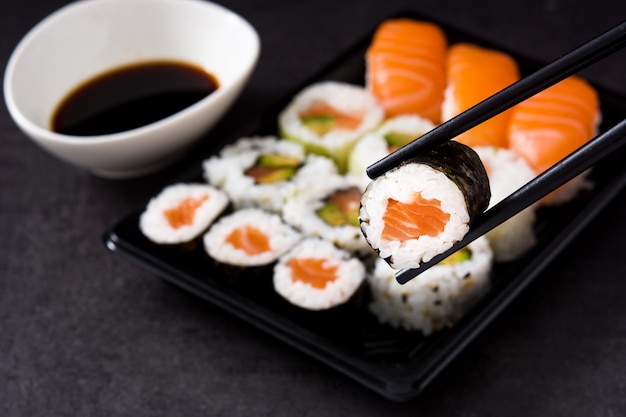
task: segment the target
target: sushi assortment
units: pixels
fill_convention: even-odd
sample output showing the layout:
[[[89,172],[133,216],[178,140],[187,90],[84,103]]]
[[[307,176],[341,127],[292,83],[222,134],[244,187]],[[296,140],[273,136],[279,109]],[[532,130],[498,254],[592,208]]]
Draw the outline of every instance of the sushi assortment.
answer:
[[[277,115],[275,136],[244,136],[203,161],[201,182],[170,185],[148,203],[140,218],[140,230],[154,244],[174,246],[197,240],[207,258],[207,268],[221,267],[226,275],[268,287],[292,308],[315,311],[329,310],[353,302],[384,325],[427,335],[455,324],[489,288],[493,263],[515,261],[535,244],[534,226],[537,208],[549,201],[538,202],[404,285],[398,284],[393,275],[401,268],[416,268],[448,249],[468,232],[473,220],[594,135],[601,116],[594,90],[583,79],[572,77],[454,139],[408,161],[371,181],[366,175],[366,167],[413,140],[520,78],[516,62],[504,53],[469,44],[449,44],[442,29],[431,23],[402,18],[384,21],[376,31],[364,57],[363,84],[326,80],[311,84],[293,97]],[[574,183],[549,202],[564,202],[582,188]]]

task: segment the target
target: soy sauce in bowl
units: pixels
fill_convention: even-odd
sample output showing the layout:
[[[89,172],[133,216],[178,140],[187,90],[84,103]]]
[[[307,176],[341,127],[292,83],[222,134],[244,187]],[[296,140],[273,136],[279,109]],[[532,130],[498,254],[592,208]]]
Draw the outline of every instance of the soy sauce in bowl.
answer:
[[[67,95],[56,108],[51,121],[51,129],[58,133],[75,136],[90,136],[110,134],[134,129],[158,121],[176,113],[196,103],[215,91],[219,86],[218,80],[211,74],[199,67],[185,62],[175,61],[149,61],[112,69],[81,84]]]

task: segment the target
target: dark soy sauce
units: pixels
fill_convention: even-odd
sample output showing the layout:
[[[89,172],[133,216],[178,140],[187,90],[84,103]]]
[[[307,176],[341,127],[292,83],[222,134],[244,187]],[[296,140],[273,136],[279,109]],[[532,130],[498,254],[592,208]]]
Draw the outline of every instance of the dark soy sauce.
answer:
[[[70,93],[58,106],[51,121],[53,131],[71,136],[91,136],[115,133],[140,127],[162,119],[180,111],[208,96],[218,88],[218,82],[216,78],[202,69],[193,65],[176,61],[150,61],[113,69],[83,83]]]

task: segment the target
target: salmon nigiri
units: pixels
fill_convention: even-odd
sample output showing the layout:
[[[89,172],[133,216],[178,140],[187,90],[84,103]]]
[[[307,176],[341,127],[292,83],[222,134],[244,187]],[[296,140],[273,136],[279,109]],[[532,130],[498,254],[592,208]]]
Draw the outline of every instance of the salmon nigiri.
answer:
[[[517,81],[520,77],[517,64],[513,58],[502,52],[484,48],[471,44],[462,43],[450,46],[446,59],[446,69],[447,85],[442,113],[443,121],[450,119]],[[460,135],[455,139],[471,147],[486,146],[505,147],[507,142],[506,134],[511,111],[505,111]]]
[[[596,135],[601,116],[597,91],[581,77],[571,76],[515,106],[512,113],[508,132],[509,148],[524,158],[536,173],[540,174],[590,140]],[[586,187],[585,172],[563,186],[543,198],[540,204],[549,205],[560,204],[569,201],[582,188]]]
[[[441,107],[445,86],[444,63],[447,41],[443,32],[438,26],[431,23],[401,18],[384,21],[378,28],[366,53],[366,86],[383,106],[388,118],[401,114],[417,114],[430,120],[434,123],[440,123]]]
[[[527,160],[530,166],[539,174],[584,144],[595,136],[600,118],[599,101],[597,93],[594,88],[581,78],[576,76],[571,76],[515,106],[513,109],[508,130],[509,147]]]

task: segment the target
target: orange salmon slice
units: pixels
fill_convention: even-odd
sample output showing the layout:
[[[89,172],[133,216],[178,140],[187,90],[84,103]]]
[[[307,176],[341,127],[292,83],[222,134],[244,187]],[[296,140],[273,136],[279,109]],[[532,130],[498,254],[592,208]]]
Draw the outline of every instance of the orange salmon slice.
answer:
[[[400,202],[394,199],[388,199],[386,211],[383,216],[384,227],[382,233],[382,238],[391,241],[403,241],[411,239],[416,239],[423,235],[434,237],[442,232],[450,218],[450,214],[444,212],[441,208],[441,202],[436,199],[424,199],[419,192],[414,197],[413,201],[406,203]]]
[[[338,278],[338,266],[331,263],[327,260],[322,258],[294,258],[289,261],[289,265],[292,275],[292,280],[299,281],[319,289],[323,289],[330,283],[334,281]]]
[[[378,28],[366,53],[366,86],[382,105],[388,118],[401,114],[417,114],[430,120],[434,123],[439,123],[441,118],[441,108],[446,84],[444,66],[447,41],[443,31],[435,24],[403,18],[386,20]]]
[[[444,114],[444,118],[449,119],[459,114],[519,80],[520,76],[516,61],[510,56],[502,52],[484,48],[471,44],[461,43],[450,46],[446,59],[446,75],[450,89],[444,106],[450,110]],[[454,139],[470,147],[485,146],[505,147],[507,143],[507,129],[512,110],[507,110],[463,133]]]
[[[178,206],[164,211],[163,213],[169,224],[172,228],[177,229],[181,227],[193,224],[193,221],[197,210],[209,197],[205,194],[204,196],[197,198],[190,197],[183,200]]]
[[[247,255],[256,255],[271,251],[271,248],[268,236],[262,230],[250,225],[246,225],[233,230],[226,238],[226,242],[230,244],[237,249],[243,250]]]
[[[360,202],[362,193],[357,187],[352,187],[347,189],[338,191],[334,193],[328,198],[327,203],[332,204],[336,206],[344,213],[358,212],[360,206]]]

